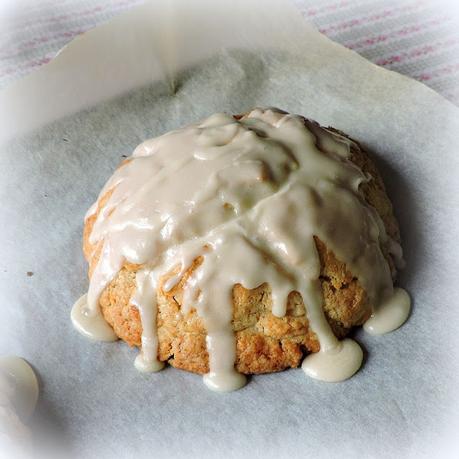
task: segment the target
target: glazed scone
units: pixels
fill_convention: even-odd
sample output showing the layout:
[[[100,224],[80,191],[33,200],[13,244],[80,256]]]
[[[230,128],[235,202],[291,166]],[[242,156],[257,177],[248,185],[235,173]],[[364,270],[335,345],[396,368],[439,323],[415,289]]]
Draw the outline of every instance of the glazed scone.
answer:
[[[216,135],[226,137],[220,130],[238,130],[235,137],[249,133],[253,142],[269,142],[269,133],[263,131],[264,124],[278,128],[287,122],[293,125],[288,129],[301,130],[297,123],[303,123],[306,134],[313,139],[315,150],[337,164],[332,167],[346,167],[346,174],[358,173],[359,181],[355,186],[357,201],[352,197],[342,198],[341,208],[349,202],[349,208],[357,215],[357,206],[363,206],[370,222],[375,228],[369,234],[379,231],[378,248],[374,248],[366,263],[352,259],[352,263],[380,270],[384,279],[375,291],[368,292],[368,280],[362,279],[362,270],[356,273],[333,250],[326,238],[312,232],[314,249],[311,253],[320,265],[318,278],[324,316],[334,336],[340,340],[354,327],[362,324],[374,313],[375,299],[384,296],[383,289],[391,289],[396,270],[396,258],[400,257],[399,230],[381,178],[373,162],[359,144],[333,128],[324,129],[316,123],[275,110],[261,110],[234,117],[234,124],[226,119],[216,124],[193,127],[199,136],[208,127],[213,129],[209,142],[214,149],[224,142],[214,140]],[[321,343],[309,319],[310,306],[294,288],[285,298],[286,308],[281,314],[274,314],[271,285],[264,279],[254,288],[247,288],[235,281],[231,290],[231,327],[235,347],[234,366],[237,371],[244,374],[268,373],[299,366],[307,353],[318,353],[321,349]],[[207,252],[205,247],[204,252],[190,259],[187,265],[177,262],[168,265],[168,269],[158,274],[155,283],[155,317],[150,319],[156,327],[156,356],[159,361],[166,362],[177,368],[203,374],[210,372],[206,322],[196,306],[183,307],[187,287],[199,271]],[[136,296],[139,272],[143,272],[148,263],[135,263],[123,254],[123,261],[113,278],[108,279],[98,295],[98,305],[103,316],[117,336],[132,346],[142,347],[142,318]],[[105,235],[96,240],[90,240],[97,221],[111,218],[117,207],[107,207],[117,186],[116,182],[104,190],[85,220],[83,249],[89,265],[90,280],[105,253]],[[292,228],[298,223],[294,205],[291,213],[268,208],[274,206],[283,207],[281,203],[257,196],[257,201],[250,204],[244,212],[250,213],[262,204],[288,228],[292,217]],[[280,172],[261,168],[257,180],[248,193],[260,182],[269,182],[271,175],[287,174],[280,185],[284,187],[289,174],[293,175],[296,167],[288,156],[290,147],[285,147],[286,157],[275,161],[286,161],[278,167]],[[353,230],[344,226],[330,229],[339,219],[333,222],[333,210],[323,210],[321,217],[329,217],[329,223],[323,234],[331,234],[330,238],[351,245],[342,232]],[[149,151],[147,147],[143,153],[122,163],[120,169],[141,157],[155,155],[155,146]],[[308,204],[314,213],[314,199],[320,201],[321,185],[317,185],[319,190]],[[151,200],[155,201],[155,187],[147,189]],[[266,225],[267,221],[263,215],[256,220],[258,225]],[[245,253],[242,249],[240,264],[245,263]],[[270,242],[273,233],[270,229],[266,237]],[[247,161],[247,169],[258,159]],[[218,229],[221,221],[210,223]],[[296,259],[291,251],[287,261]],[[251,116],[257,121],[252,128]],[[247,264],[251,257],[250,250],[247,254]],[[359,243],[363,236],[353,238]],[[371,263],[379,263],[379,268],[375,268]],[[235,206],[224,201],[224,206]],[[343,179],[337,179],[339,188]],[[238,210],[237,216],[246,214]],[[236,202],[247,199],[245,195]],[[271,252],[265,262],[270,262]],[[228,217],[221,217],[226,224]],[[376,259],[375,250],[380,252]],[[218,304],[211,307],[218,309]]]

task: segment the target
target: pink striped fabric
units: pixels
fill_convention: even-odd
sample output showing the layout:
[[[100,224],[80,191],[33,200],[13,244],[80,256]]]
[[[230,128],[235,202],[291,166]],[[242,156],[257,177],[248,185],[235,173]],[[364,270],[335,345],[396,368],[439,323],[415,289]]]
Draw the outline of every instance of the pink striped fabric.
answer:
[[[459,106],[459,29],[458,10],[459,2],[455,0],[363,0],[346,1],[326,0],[293,0],[305,17],[330,38],[357,52],[378,65],[412,77],[426,84]]]
[[[418,79],[459,105],[459,22],[454,10],[457,1],[437,0],[292,0],[308,21],[312,22],[320,31],[336,41],[354,50],[378,65]],[[142,0],[22,0],[20,4],[29,1],[29,7],[20,9],[16,0],[1,0],[0,5],[0,87],[27,73],[50,60],[58,50],[75,36],[109,19],[123,10],[142,3]]]

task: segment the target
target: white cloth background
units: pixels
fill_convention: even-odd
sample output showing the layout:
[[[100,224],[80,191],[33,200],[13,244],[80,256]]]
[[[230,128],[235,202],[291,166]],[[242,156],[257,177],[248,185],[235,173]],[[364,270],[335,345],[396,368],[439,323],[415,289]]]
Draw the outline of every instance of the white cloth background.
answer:
[[[316,25],[319,30],[334,40],[354,50],[378,65],[394,70],[423,82],[455,103],[459,105],[459,24],[454,6],[458,1],[419,0],[293,0],[306,19]],[[0,0],[0,87],[46,63],[68,42],[81,33],[106,21],[122,11],[142,3],[144,0]]]

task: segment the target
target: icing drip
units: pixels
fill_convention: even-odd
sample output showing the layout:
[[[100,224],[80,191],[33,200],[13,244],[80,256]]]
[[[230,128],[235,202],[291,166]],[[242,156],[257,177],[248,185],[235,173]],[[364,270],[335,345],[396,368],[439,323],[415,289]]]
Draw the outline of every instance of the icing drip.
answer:
[[[27,362],[20,357],[0,357],[0,457],[31,457],[32,437],[26,423],[32,415],[38,398],[39,391],[38,382],[35,373]]]
[[[87,299],[87,295],[85,294],[77,300],[72,308],[71,315],[71,319],[74,326],[78,331],[86,337],[93,340],[110,342],[118,339],[117,335],[99,312],[94,314],[93,310],[88,309]]]
[[[139,309],[140,313],[143,330],[142,335],[142,345],[141,350],[135,361],[135,365],[138,370],[144,372],[155,372],[160,370],[164,367],[164,363],[158,360],[157,356],[158,352],[158,342],[156,320],[157,313],[156,294],[156,280],[153,272],[144,269],[137,272],[136,277],[136,291],[130,302]]]
[[[363,358],[363,352],[359,345],[354,341],[350,339],[344,339],[334,347],[325,352],[320,352],[311,354],[306,357],[303,362],[302,367],[305,373],[312,378],[328,382],[337,382],[345,380],[351,377],[360,368]]]
[[[410,298],[407,292],[400,288],[395,288],[393,294],[384,300],[374,311],[370,318],[364,325],[364,330],[373,335],[381,335],[395,330],[401,326],[408,318],[410,311]]]
[[[15,410],[21,419],[25,421],[30,418],[34,410],[38,398],[39,390],[37,378],[32,368],[26,361],[19,357],[0,357],[0,405],[2,405],[2,397],[8,398],[9,402],[14,406]]]
[[[87,320],[103,321],[98,304],[101,293],[126,262],[143,266],[136,274],[136,291],[130,302],[140,310],[142,326],[142,348],[135,365],[144,372],[162,369],[158,354],[156,289],[163,276],[175,269],[179,271],[161,286],[166,292],[176,285],[198,257],[203,260],[190,275],[184,287],[182,314],[195,309],[206,325],[210,372],[203,379],[210,389],[222,391],[234,390],[244,385],[245,377],[235,372],[236,346],[232,325],[232,289],[236,283],[251,289],[268,282],[271,290],[272,313],[279,317],[285,316],[288,293],[298,291],[303,299],[309,324],[320,342],[320,353],[307,358],[303,366],[307,374],[319,379],[334,381],[348,378],[359,368],[362,358],[361,348],[351,340],[338,341],[332,332],[323,311],[323,299],[319,280],[320,264],[314,237],[320,238],[359,280],[374,307],[392,295],[392,274],[380,247],[401,257],[401,249],[385,232],[384,225],[376,211],[366,203],[358,185],[371,179],[350,161],[350,141],[303,118],[273,110],[256,109],[238,121],[226,114],[216,114],[201,123],[169,133],[141,144],[105,185],[96,204],[89,210],[87,217],[97,214],[89,242],[102,248],[90,282],[86,315],[76,314],[74,322],[84,334],[89,327]]]

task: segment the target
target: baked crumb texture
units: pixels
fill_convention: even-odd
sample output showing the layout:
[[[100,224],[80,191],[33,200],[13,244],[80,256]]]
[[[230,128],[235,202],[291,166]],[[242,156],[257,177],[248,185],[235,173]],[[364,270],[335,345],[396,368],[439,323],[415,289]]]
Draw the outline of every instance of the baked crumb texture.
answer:
[[[306,353],[319,351],[320,347],[315,333],[310,330],[301,296],[296,292],[289,293],[286,317],[276,317],[271,312],[271,294],[269,285],[265,284],[249,291],[239,284],[233,287],[233,327],[236,336],[237,350],[236,369],[243,374],[254,374],[274,372],[291,367],[298,367]],[[158,305],[157,323],[158,327],[159,351],[158,358],[177,368],[201,374],[209,372],[206,344],[206,330],[203,321],[193,309],[186,315],[181,312],[183,289],[188,276],[202,261],[197,258],[190,269],[176,286],[170,292],[164,292],[161,286],[174,272],[170,273],[161,280],[157,293]],[[314,238],[322,266],[320,280],[324,298],[324,311],[334,333],[340,339],[347,335],[351,328],[362,324],[369,318],[371,311],[366,292],[344,263],[337,259],[319,238]],[[135,276],[141,265],[126,264],[100,296],[100,308],[105,318],[119,337],[131,346],[140,346],[142,330],[139,310],[129,302],[135,290]],[[398,226],[381,178],[374,164],[358,143],[351,145],[351,160],[373,179],[361,185],[365,200],[376,209],[385,225],[387,234],[397,241],[400,240]],[[89,277],[97,264],[101,247],[89,244],[89,235],[98,213],[85,220],[84,237],[84,252],[89,264]],[[389,253],[384,253],[385,257],[393,270],[393,261]],[[100,199],[99,208],[110,197],[108,193]],[[344,136],[342,132],[328,128],[332,131]]]

